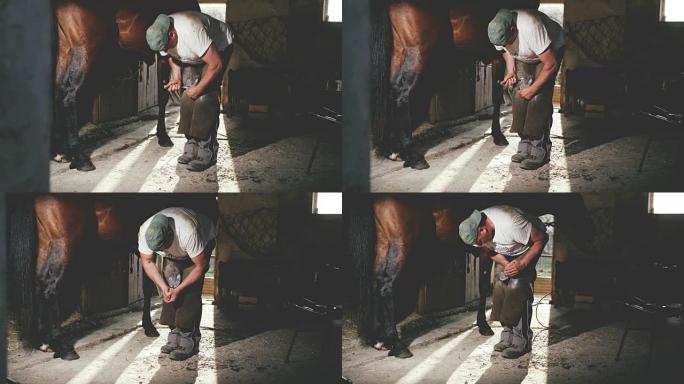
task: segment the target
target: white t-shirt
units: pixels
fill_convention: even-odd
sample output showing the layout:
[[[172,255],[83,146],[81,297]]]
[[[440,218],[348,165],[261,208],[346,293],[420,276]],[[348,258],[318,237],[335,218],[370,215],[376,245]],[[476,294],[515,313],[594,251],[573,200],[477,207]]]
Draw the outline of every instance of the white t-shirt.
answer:
[[[516,39],[510,44],[505,46],[495,46],[499,50],[506,50],[514,59],[529,63],[539,63],[540,60],[538,56],[550,47],[556,52],[565,45],[565,33],[560,25],[545,14],[536,10],[515,10],[512,12],[517,13],[516,25],[518,32]]]
[[[196,11],[184,11],[175,13],[169,15],[173,20],[173,25],[177,33],[178,39],[178,44],[173,48],[159,53],[163,56],[170,55],[175,59],[185,63],[194,64],[198,64],[203,62],[201,58],[206,52],[213,41],[218,51],[222,51],[232,44],[234,36],[230,28],[227,24],[200,12]]]
[[[174,239],[172,244],[168,249],[156,253],[172,259],[183,259],[189,256],[192,258],[201,254],[205,248],[216,236],[216,228],[214,223],[206,216],[186,208],[171,207],[163,210],[158,213],[171,218],[174,220]],[[154,253],[147,244],[145,238],[145,233],[154,215],[142,224],[139,231],[138,249],[141,254],[150,254]]]
[[[533,225],[542,231],[546,233],[546,228],[539,218],[527,214],[515,207],[503,205],[499,205],[481,210],[494,224],[494,236],[491,242],[484,245],[487,248],[499,254],[506,256],[515,257],[520,255],[527,251],[530,247],[529,243],[531,231]]]

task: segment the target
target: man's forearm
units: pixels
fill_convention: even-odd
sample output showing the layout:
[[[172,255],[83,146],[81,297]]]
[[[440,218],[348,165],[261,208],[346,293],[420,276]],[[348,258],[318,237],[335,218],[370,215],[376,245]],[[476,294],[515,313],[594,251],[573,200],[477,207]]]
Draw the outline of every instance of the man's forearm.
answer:
[[[181,67],[175,62],[173,58],[169,57],[168,59],[171,70],[171,79],[174,80],[181,80]]]
[[[497,253],[490,257],[494,262],[505,267],[509,262],[508,261],[503,255]]]
[[[166,287],[167,285],[163,278],[157,269],[154,262],[147,261],[143,261],[143,267],[145,272],[150,278],[158,287],[162,289]]]
[[[514,73],[515,71],[515,62],[513,58],[508,52],[504,51],[503,56],[506,66],[506,73]]]
[[[200,81],[197,85],[200,91],[204,91],[210,83],[214,81],[220,72],[221,66],[219,65],[206,65],[205,72],[204,72]]]
[[[541,90],[547,82],[551,80],[551,78],[556,72],[558,68],[557,64],[553,65],[548,65],[550,66],[544,65],[544,66],[538,77],[537,77],[532,85],[537,92]]]
[[[546,242],[538,241],[533,243],[531,247],[528,250],[519,260],[520,264],[521,262],[523,266],[525,268],[534,263],[540,256]]]
[[[206,271],[205,269],[196,266],[181,283],[175,290],[181,291],[191,285],[199,281]]]

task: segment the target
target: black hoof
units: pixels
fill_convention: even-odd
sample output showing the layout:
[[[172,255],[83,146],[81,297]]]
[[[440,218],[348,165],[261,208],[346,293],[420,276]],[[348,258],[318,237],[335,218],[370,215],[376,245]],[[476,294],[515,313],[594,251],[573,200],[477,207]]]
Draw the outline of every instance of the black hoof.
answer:
[[[157,328],[151,327],[153,328],[145,328],[145,335],[149,337],[156,337],[160,336],[160,335],[156,329]]]
[[[158,144],[163,147],[172,147],[173,145],[173,143],[168,135],[163,137],[158,137]]]
[[[500,135],[493,135],[495,145],[500,146],[507,146],[509,143],[505,137],[506,136]]]
[[[76,169],[80,171],[85,171],[83,172],[91,171],[96,169],[92,162],[89,160],[83,160],[81,161],[72,161],[71,166],[70,164],[70,169]]]
[[[72,349],[70,350],[61,352],[55,352],[53,356],[55,358],[60,358],[64,360],[70,361],[79,359],[81,357],[75,352],[76,351]]]
[[[414,160],[409,161],[409,160],[405,161],[404,166],[404,168],[409,167],[416,170],[421,170],[426,169],[430,167],[429,163],[423,158],[421,157],[420,159]]]
[[[403,359],[412,357],[414,355],[407,349],[409,348],[401,347],[396,347],[390,351],[388,355],[393,356],[397,358],[401,358]]]
[[[479,331],[479,333],[484,336],[490,336],[494,335],[494,333],[492,329],[487,325],[480,325],[479,327],[478,325]]]

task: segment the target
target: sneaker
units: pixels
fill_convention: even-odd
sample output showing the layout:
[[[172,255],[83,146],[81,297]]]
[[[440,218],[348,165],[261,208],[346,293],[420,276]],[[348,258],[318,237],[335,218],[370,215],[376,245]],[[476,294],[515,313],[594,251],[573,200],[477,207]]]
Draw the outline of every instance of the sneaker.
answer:
[[[183,361],[199,353],[198,349],[194,349],[191,351],[186,351],[182,349],[176,349],[172,351],[171,351],[169,355],[169,359],[176,361]]]
[[[547,157],[541,158],[530,157],[528,158],[523,160],[520,164],[520,168],[527,170],[535,170],[541,167],[550,161]]]
[[[514,348],[508,348],[503,351],[502,357],[509,359],[516,359],[522,356],[531,351],[530,349],[523,350],[519,350]]]
[[[171,331],[168,336],[167,343],[163,346],[161,348],[161,353],[168,354],[175,350],[179,348],[179,335],[176,331]]]
[[[515,163],[520,163],[525,160],[531,157],[530,156],[530,155],[526,153],[519,152],[511,156],[511,161]]]
[[[178,157],[177,162],[180,164],[187,164],[196,159],[197,158],[198,146],[197,142],[193,139],[189,139],[185,144],[184,149],[184,153]]]
[[[494,351],[501,352],[513,346],[513,344],[506,341],[500,341],[500,342],[494,345]]]

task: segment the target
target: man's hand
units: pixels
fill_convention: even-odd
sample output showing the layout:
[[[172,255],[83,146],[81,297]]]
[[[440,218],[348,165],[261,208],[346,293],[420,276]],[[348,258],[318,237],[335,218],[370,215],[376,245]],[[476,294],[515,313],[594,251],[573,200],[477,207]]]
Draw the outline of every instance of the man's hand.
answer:
[[[171,79],[164,87],[167,91],[171,92],[175,92],[180,90],[182,85],[180,79]]]
[[[163,301],[167,303],[170,303],[171,291],[172,293],[173,289],[167,286],[166,286],[162,288]]]
[[[185,92],[185,96],[186,95],[192,99],[195,100],[201,95],[201,91],[202,91],[199,86],[191,86],[193,87],[188,87]]]
[[[519,90],[519,96],[529,101],[530,100],[534,97],[537,92],[537,90],[533,87],[535,86],[530,86]]]
[[[514,72],[508,72],[510,73],[506,73],[503,79],[500,83],[504,88],[509,88],[514,86],[517,82],[517,78]]]
[[[164,301],[167,303],[171,303],[175,302],[180,292],[177,288],[170,288],[169,291],[168,295],[165,295]]]
[[[521,273],[525,268],[526,266],[521,262],[517,259],[515,259],[507,264],[504,269],[504,272],[506,276],[511,277],[515,277]]]

